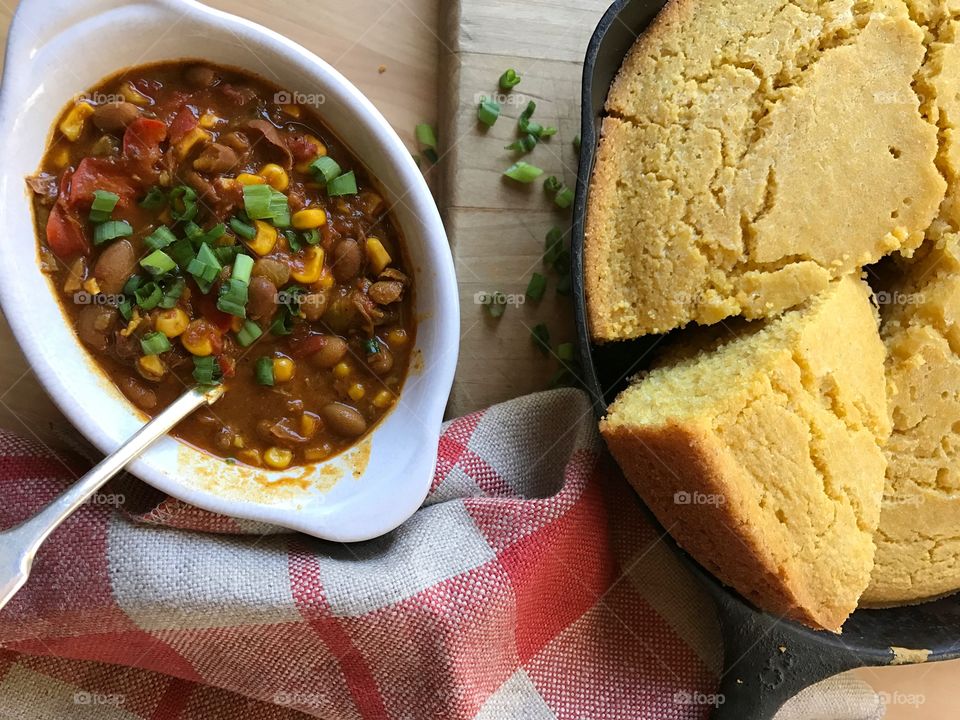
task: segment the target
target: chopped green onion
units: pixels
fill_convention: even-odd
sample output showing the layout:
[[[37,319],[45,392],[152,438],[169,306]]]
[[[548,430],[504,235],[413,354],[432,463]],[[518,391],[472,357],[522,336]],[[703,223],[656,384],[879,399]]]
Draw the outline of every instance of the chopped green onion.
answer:
[[[256,229],[255,227],[244,222],[237,217],[234,217],[229,220],[229,224],[232,230],[238,235],[245,239],[250,240],[254,239],[256,235]]]
[[[171,345],[167,337],[162,332],[152,332],[143,336],[140,341],[142,351],[144,355],[158,355],[171,349]]]
[[[238,343],[243,347],[248,347],[256,340],[262,336],[263,332],[257,324],[250,320],[245,320],[244,324],[236,334]]]
[[[133,230],[131,226],[128,222],[121,220],[108,220],[96,226],[94,230],[94,244],[99,245],[118,238],[127,237],[133,234]]]
[[[309,169],[311,173],[318,182],[327,183],[331,181],[343,173],[339,164],[329,156],[323,156],[316,159],[310,164]]]
[[[169,197],[170,201],[170,209],[172,217],[178,221],[186,221],[193,220],[197,215],[199,208],[197,201],[197,193],[192,187],[185,185],[180,185],[170,191]]]
[[[561,248],[552,264],[553,270],[559,274],[565,274],[569,273],[571,259],[569,250],[566,248]]]
[[[485,297],[485,303],[489,315],[493,318],[499,318],[505,313],[507,297],[502,291],[498,291]]]
[[[198,240],[202,243],[214,243],[226,234],[226,227],[224,223],[218,223],[205,232]]]
[[[545,264],[552,267],[556,261],[559,254],[563,249],[563,233],[561,229],[557,227],[553,227],[547,233],[545,246],[544,259]]]
[[[303,232],[303,240],[309,245],[317,245],[320,241],[320,233],[316,228],[312,228]]]
[[[255,374],[256,382],[263,386],[274,386],[273,360],[269,357],[261,357],[256,361],[255,368]]]
[[[300,240],[296,231],[291,229],[283,230],[283,234],[287,241],[289,249],[294,252],[299,252],[301,248]]]
[[[269,185],[263,184],[255,184],[243,186],[244,208],[250,219],[269,219],[273,216],[271,208],[271,203],[274,191]]]
[[[334,196],[355,195],[357,192],[357,186],[354,172],[351,171],[339,176],[327,184],[327,194],[332,197]]]
[[[117,306],[118,311],[125,320],[129,320],[132,316],[133,307],[133,303],[127,299],[123,299]]]
[[[572,280],[570,274],[568,273],[560,276],[557,282],[556,289],[557,294],[564,296],[570,296],[572,289]]]
[[[282,306],[277,314],[276,318],[270,327],[270,332],[274,335],[280,336],[291,335],[293,328],[293,316],[288,307]]]
[[[148,311],[156,307],[162,300],[163,294],[159,286],[156,282],[150,281],[137,288],[134,294],[137,303],[143,310]]]
[[[165,204],[167,200],[165,192],[159,186],[153,186],[148,191],[145,197],[140,201],[139,205],[146,209],[155,210],[160,208]]]
[[[557,358],[563,363],[568,363],[574,360],[575,354],[575,349],[573,343],[563,343],[557,346]]]
[[[218,363],[215,357],[211,356],[201,357],[194,356],[193,361],[194,365],[193,376],[197,383],[201,385],[215,385],[219,383],[221,371]]]
[[[176,306],[185,288],[186,284],[185,280],[181,277],[176,277],[170,285],[165,288],[163,297],[158,306],[164,309],[170,309]]]
[[[580,153],[581,145],[581,137],[579,134],[574,137],[573,142],[574,147],[578,153],[579,151]]]
[[[371,338],[363,341],[362,346],[366,355],[371,355],[376,354],[380,352],[380,347],[378,342],[376,338]]]
[[[502,173],[507,177],[521,183],[527,184],[531,183],[543,174],[543,170],[535,166],[522,161],[519,161]]]
[[[514,68],[509,68],[500,76],[498,83],[500,88],[505,91],[509,91],[521,82],[521,77]]]
[[[531,329],[531,337],[534,344],[545,355],[549,353],[550,349],[550,336],[549,331],[546,325],[541,323]]]
[[[175,261],[162,250],[156,250],[140,261],[140,265],[152,275],[157,276],[162,275],[173,270],[176,266]]]
[[[219,275],[222,268],[221,263],[208,244],[201,245],[197,255],[187,266],[187,272],[192,275],[201,291],[205,294],[209,292],[213,284]]]
[[[217,246],[212,248],[214,254],[217,258],[221,265],[225,266],[233,263],[236,257],[241,253],[242,247],[238,245],[232,245],[228,246]]]
[[[550,126],[545,126],[547,127],[543,127],[539,135],[540,139],[550,137],[557,134],[558,128]]]
[[[122,290],[123,295],[131,295],[140,287],[144,280],[140,275],[134,274],[127,280]]]
[[[429,124],[421,123],[416,126],[415,130],[416,138],[421,145],[427,148],[436,149],[437,145],[437,141],[434,129]]]
[[[279,228],[289,227],[291,223],[291,215],[289,207],[288,198],[284,193],[277,191],[273,191],[270,202],[271,219],[274,225]]]
[[[98,189],[93,192],[94,199],[91,206],[91,210],[89,216],[90,221],[96,223],[101,223],[109,220],[112,212],[119,201],[119,195],[115,193]]]
[[[501,110],[501,106],[497,103],[489,99],[485,96],[482,96],[479,103],[477,112],[479,122],[488,127],[492,127],[499,117]]]
[[[152,250],[160,250],[176,242],[177,238],[167,226],[161,225],[155,229],[152,233],[144,239],[146,246]]]
[[[254,261],[249,255],[243,254],[238,254],[235,259],[231,275],[232,279],[241,281],[246,284],[249,284]]]
[[[526,134],[503,149],[526,153],[531,152],[536,146],[538,142],[537,137],[531,134]]]
[[[217,308],[223,312],[242,318],[246,317],[246,312],[245,307],[248,300],[248,284],[237,278],[232,277],[221,285],[217,302]]]
[[[572,189],[564,185],[560,189],[556,194],[554,198],[554,202],[559,208],[566,209],[570,207],[574,200],[574,194]]]
[[[225,234],[226,228],[224,224],[220,223],[205,231],[198,225],[192,221],[185,223],[184,230],[187,237],[196,248],[201,244],[206,243],[210,244],[215,242]]]
[[[544,191],[550,194],[555,194],[563,187],[563,183],[555,176],[549,176],[544,182]]]
[[[528,102],[526,108],[521,113],[518,119],[518,124],[522,132],[528,132],[527,128],[534,113],[536,108],[536,103],[532,100]]]
[[[439,157],[436,151],[432,148],[426,148],[423,152],[424,156],[433,164],[439,163]]]
[[[547,280],[541,273],[534,272],[529,282],[526,292],[527,297],[534,301],[540,301],[543,297],[546,290]]]
[[[186,268],[195,256],[193,247],[189,239],[185,238],[180,238],[166,249],[167,254],[176,262],[179,267]]]

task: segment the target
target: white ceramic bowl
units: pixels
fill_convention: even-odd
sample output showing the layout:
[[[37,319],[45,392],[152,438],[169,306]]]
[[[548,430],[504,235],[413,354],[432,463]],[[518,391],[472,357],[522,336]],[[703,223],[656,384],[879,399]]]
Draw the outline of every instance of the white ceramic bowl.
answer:
[[[189,0],[21,0],[10,31],[0,101],[0,135],[4,148],[0,179],[0,267],[7,268],[0,281],[0,302],[22,348],[48,393],[77,428],[104,453],[110,452],[135,432],[145,419],[104,377],[65,321],[48,279],[39,271],[30,199],[23,178],[37,170],[53,122],[66,102],[122,68],[162,60],[198,57],[261,74],[289,91],[323,97],[320,113],[325,122],[380,181],[403,232],[414,267],[418,328],[414,361],[396,408],[356,448],[319,465],[273,473],[227,463],[166,437],[130,466],[136,475],[162,491],[202,508],[236,517],[273,523],[329,540],[352,541],[374,538],[397,527],[419,507],[430,487],[442,418],[457,360],[459,307],[454,269],[445,232],[431,194],[407,149],[379,112],[351,83],[316,55],[272,31]]]

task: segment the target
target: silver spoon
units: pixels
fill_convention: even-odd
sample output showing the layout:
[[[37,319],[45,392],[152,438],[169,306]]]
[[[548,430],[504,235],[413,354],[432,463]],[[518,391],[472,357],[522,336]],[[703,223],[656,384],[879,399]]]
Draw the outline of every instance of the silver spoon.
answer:
[[[205,387],[193,387],[185,393],[143,427],[117,450],[103,460],[35,516],[14,527],[0,533],[0,610],[17,593],[27,580],[36,553],[40,546],[57,527],[111,478],[151,445],[199,407],[215,403],[224,393],[224,386]]]

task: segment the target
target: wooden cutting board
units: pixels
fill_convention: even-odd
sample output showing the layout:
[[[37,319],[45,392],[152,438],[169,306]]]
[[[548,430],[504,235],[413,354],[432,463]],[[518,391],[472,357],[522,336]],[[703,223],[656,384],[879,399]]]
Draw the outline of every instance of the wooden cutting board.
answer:
[[[514,397],[545,389],[561,365],[554,354],[558,344],[574,340],[572,302],[556,292],[559,276],[542,266],[545,237],[552,226],[561,228],[568,243],[572,211],[557,209],[543,191],[542,179],[552,174],[574,187],[578,159],[573,140],[579,134],[582,60],[590,37],[609,0],[581,0],[573,4],[552,0],[453,0],[441,18],[441,53],[439,146],[441,157],[439,202],[452,246],[461,291],[461,357],[448,412],[453,417]],[[523,157],[503,148],[517,138],[517,118],[531,99],[537,104],[534,120],[560,128],[558,133]],[[519,158],[544,169],[544,176],[529,186],[505,179],[501,173]],[[499,121],[489,130],[478,123],[476,114],[479,97],[496,95],[503,109]],[[548,277],[547,293],[539,303],[523,298],[530,278],[535,271]],[[510,300],[501,319],[491,318],[481,299],[499,290]],[[550,333],[552,353],[542,353],[531,340],[532,327],[544,322]],[[518,70],[522,82],[507,95],[497,88],[498,78],[508,67]]]

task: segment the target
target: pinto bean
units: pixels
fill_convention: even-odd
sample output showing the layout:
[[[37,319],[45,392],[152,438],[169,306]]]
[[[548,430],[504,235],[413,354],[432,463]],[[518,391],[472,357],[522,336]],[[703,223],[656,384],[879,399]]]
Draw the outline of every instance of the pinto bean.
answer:
[[[394,358],[392,353],[388,347],[381,343],[378,343],[379,351],[375,353],[368,354],[366,357],[366,363],[370,370],[380,376],[385,375],[391,371],[394,365]]]
[[[118,313],[115,307],[100,305],[90,305],[85,307],[78,313],[77,322],[77,333],[82,341],[98,352],[105,352],[109,345],[110,333],[116,322]]]
[[[121,390],[129,400],[142,409],[146,410],[150,410],[156,407],[157,403],[157,397],[155,392],[142,384],[140,381],[130,376],[126,376],[120,380],[118,384]]]
[[[358,242],[350,237],[338,242],[333,249],[333,261],[332,270],[337,282],[348,282],[358,276],[361,270],[363,261],[363,253]]]
[[[131,243],[124,239],[113,243],[102,252],[94,267],[93,274],[97,281],[102,292],[109,294],[119,294],[129,278],[134,272],[137,266],[137,256]]]
[[[347,353],[349,348],[347,343],[344,339],[334,335],[325,335],[318,349],[309,356],[310,362],[315,366],[322,369],[326,369],[331,368],[342,360]]]
[[[187,83],[196,88],[208,88],[215,84],[217,80],[217,74],[211,67],[203,65],[193,65],[186,69],[184,76]]]
[[[271,320],[277,309],[277,287],[264,276],[252,276],[249,286],[249,296],[247,310],[249,317],[253,320]]]
[[[321,409],[320,414],[328,429],[335,433],[344,437],[353,438],[363,434],[367,428],[367,424],[362,414],[353,407],[343,403],[330,403]]]
[[[373,283],[368,292],[369,297],[375,302],[380,305],[389,305],[401,299],[403,291],[403,284],[394,280],[384,280]]]
[[[129,102],[118,101],[105,103],[96,107],[92,117],[93,122],[98,128],[107,132],[116,132],[124,129],[140,115],[140,111],[138,107]]]
[[[312,322],[318,322],[323,316],[327,306],[327,295],[324,293],[311,293],[301,298],[300,308],[307,321]]]
[[[215,174],[227,172],[236,166],[239,160],[237,153],[228,146],[217,143],[213,143],[204,148],[200,155],[193,163],[193,168],[199,171]]]
[[[285,285],[289,279],[291,270],[288,264],[271,258],[259,258],[254,263],[251,273],[253,277],[263,277],[270,281],[277,287],[281,287]]]

